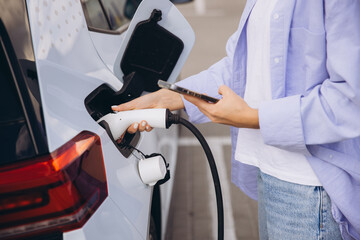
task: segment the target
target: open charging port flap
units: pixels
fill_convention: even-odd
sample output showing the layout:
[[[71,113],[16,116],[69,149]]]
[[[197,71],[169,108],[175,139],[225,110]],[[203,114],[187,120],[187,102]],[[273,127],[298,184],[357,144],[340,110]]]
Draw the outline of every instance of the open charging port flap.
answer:
[[[161,79],[167,82],[184,48],[184,44],[182,40],[158,24],[162,18],[162,14],[161,10],[154,9],[148,19],[140,22],[136,25],[124,52],[119,66],[124,74],[123,77],[123,87],[118,91],[113,90],[108,84],[102,84],[88,95],[85,100],[86,109],[95,121],[99,119],[112,111],[110,106],[124,103],[139,97],[144,91],[151,92],[158,90],[157,81]],[[119,144],[114,141],[117,146],[123,146],[121,152],[126,158],[130,155],[132,150],[126,147],[127,144],[136,145],[139,139],[139,133],[135,134],[126,134],[121,143]],[[105,129],[107,125],[101,124]]]

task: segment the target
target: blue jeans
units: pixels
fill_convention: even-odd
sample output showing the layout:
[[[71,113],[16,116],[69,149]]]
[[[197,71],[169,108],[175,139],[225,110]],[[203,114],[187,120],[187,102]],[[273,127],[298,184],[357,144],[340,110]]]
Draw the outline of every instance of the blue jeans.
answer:
[[[296,184],[280,180],[264,173],[260,172],[258,178],[258,204],[259,226],[260,240],[337,240],[342,239],[339,227],[332,217],[331,208],[331,201],[323,187],[315,186],[309,186]]]

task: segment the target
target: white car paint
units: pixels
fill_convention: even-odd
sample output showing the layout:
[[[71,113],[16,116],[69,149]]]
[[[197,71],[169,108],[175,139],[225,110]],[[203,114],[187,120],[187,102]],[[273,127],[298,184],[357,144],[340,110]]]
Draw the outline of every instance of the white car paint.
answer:
[[[98,125],[90,116],[84,106],[84,99],[96,88],[105,82],[115,90],[120,90],[122,86],[121,77],[121,72],[117,72],[117,77],[113,74],[114,61],[121,58],[121,49],[125,49],[124,40],[130,35],[112,35],[89,32],[86,23],[80,0],[27,0],[28,11],[36,62],[49,150],[51,152],[58,148],[82,131],[86,130],[95,133],[100,136],[105,164],[109,196],[95,213],[82,228],[64,233],[64,239],[146,239],[148,231],[152,188],[143,184],[139,176],[137,166],[138,159],[133,156],[126,158],[121,155],[103,128]],[[193,32],[190,26],[169,0],[144,0],[140,6],[134,20],[130,25],[130,30],[138,21],[148,18],[147,14],[155,7],[165,13],[161,22],[169,31],[179,34],[188,33],[183,36],[179,36],[184,42],[185,48],[169,80],[174,82],[191,50],[194,40]],[[171,130],[154,131],[142,135],[137,147],[146,154],[164,151],[173,173],[176,162],[177,140],[177,128],[173,126]],[[172,185],[171,181],[162,187],[163,233],[164,234],[171,195]]]

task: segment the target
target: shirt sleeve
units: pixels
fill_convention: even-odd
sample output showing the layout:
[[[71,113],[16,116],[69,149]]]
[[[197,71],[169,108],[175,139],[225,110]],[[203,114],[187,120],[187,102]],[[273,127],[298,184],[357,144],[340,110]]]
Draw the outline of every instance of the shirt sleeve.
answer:
[[[261,104],[259,110],[260,129],[265,143],[271,145],[290,150],[305,150],[307,145],[311,145],[331,143],[353,138],[360,136],[360,13],[360,1],[342,0],[325,0],[325,26],[327,49],[326,47],[327,55],[326,65],[329,76],[330,77],[314,87],[310,91],[303,95],[297,95],[269,101]]]
[[[218,92],[218,88],[222,85],[226,85],[232,88],[232,67],[233,57],[235,49],[239,36],[239,31],[237,31],[228,39],[226,47],[227,56],[222,59],[213,65],[208,69],[197,74],[189,77],[183,80],[176,83],[176,85],[192,90],[196,92],[203,93],[217,98],[221,98]],[[197,107],[183,98],[186,113],[187,113],[191,122],[202,123],[210,121],[206,116],[199,111]]]

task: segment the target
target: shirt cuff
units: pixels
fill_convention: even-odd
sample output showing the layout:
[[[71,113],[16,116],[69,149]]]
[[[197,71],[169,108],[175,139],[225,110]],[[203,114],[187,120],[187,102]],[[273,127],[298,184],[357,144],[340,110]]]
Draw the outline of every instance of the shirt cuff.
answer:
[[[201,123],[210,122],[210,119],[205,115],[193,104],[188,101],[181,95],[184,105],[185,111],[189,117],[189,121],[195,123]],[[185,79],[176,83],[177,86],[189,89],[194,91],[201,92],[201,91],[196,88],[196,84],[193,82],[197,80],[194,76]]]
[[[267,101],[260,104],[259,109],[259,116],[260,130],[265,144],[271,145],[280,148],[291,151],[307,153],[303,131],[303,127],[301,117],[300,104],[301,94],[288,97]]]

